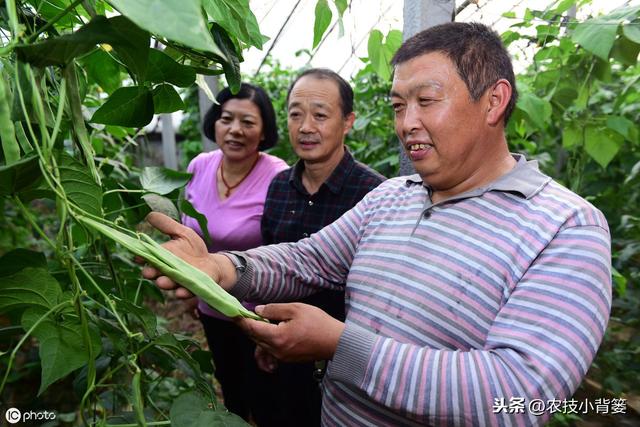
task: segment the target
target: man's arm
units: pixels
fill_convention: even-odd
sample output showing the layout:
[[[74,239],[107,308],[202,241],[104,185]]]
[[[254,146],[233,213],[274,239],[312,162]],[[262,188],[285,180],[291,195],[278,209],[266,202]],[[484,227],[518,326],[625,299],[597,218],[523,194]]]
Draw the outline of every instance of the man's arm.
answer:
[[[529,412],[527,406],[532,399],[548,400],[569,398],[580,384],[596,353],[606,328],[611,302],[610,252],[608,231],[596,226],[585,226],[565,229],[556,236],[521,279],[496,318],[488,334],[484,347],[467,351],[429,348],[398,341],[347,323],[336,350],[329,374],[332,381],[348,384],[361,390],[377,403],[420,423],[441,424],[496,425],[500,423],[531,425],[542,424],[548,415],[536,416]],[[494,399],[504,399],[508,405],[511,398],[525,398],[525,413],[497,414],[493,411]]]

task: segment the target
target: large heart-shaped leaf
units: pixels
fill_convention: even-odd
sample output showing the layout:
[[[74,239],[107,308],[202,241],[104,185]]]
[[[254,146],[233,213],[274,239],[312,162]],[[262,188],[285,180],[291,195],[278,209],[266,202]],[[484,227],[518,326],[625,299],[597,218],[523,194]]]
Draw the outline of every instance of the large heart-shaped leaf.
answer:
[[[619,134],[608,129],[592,125],[588,125],[585,130],[585,149],[590,156],[605,169],[607,166],[619,151],[624,141],[624,137]]]
[[[90,82],[96,82],[102,89],[108,93],[112,93],[120,87],[121,83],[120,72],[121,74],[121,66],[108,53],[101,49],[98,49],[86,56],[81,60]]]
[[[145,167],[142,172],[140,179],[141,185],[145,191],[165,195],[176,189],[181,188],[186,185],[191,178],[191,174],[160,167]]]
[[[223,54],[213,40],[208,30],[201,8],[201,0],[110,0],[112,4],[124,15],[141,27],[155,34],[183,44],[189,47],[213,53],[224,58]]]
[[[91,352],[83,338],[82,324],[77,316],[67,313],[55,317],[50,315],[37,326],[33,333],[39,341],[39,352],[42,368],[41,382],[38,396],[53,383],[87,364],[91,354],[100,354],[101,346],[99,335],[94,329],[89,329]],[[32,327],[47,312],[42,309],[29,309],[23,314],[21,324],[26,330]]]
[[[141,127],[147,125],[153,117],[153,98],[149,89],[143,86],[131,86],[117,89],[100,108],[96,111],[91,119],[92,122],[106,124],[129,127]]]
[[[179,110],[183,110],[185,107],[184,103],[174,88],[169,84],[162,84],[155,87],[152,93],[154,108],[154,113],[158,114],[165,113],[171,113]]]
[[[102,192],[100,187],[93,179],[87,167],[65,152],[61,152],[58,167],[60,175],[60,181],[68,198],[81,209],[86,212],[96,216],[102,216],[101,208],[102,204]]]
[[[110,18],[98,15],[74,33],[48,39],[41,42],[25,45],[18,45],[15,49],[20,59],[33,65],[39,67],[54,65],[63,66],[67,64],[74,58],[90,51],[98,44],[103,43],[111,45],[127,65],[137,74],[143,76],[145,71],[149,46],[149,35],[146,31],[142,30],[125,17],[121,16]]]
[[[188,87],[194,83],[196,75],[195,70],[191,67],[179,64],[168,55],[161,51],[156,49],[149,50],[149,67],[146,78],[149,82],[160,83],[167,82],[180,87]]]
[[[22,248],[17,248],[3,255],[0,259],[0,277],[12,275],[27,267],[46,269],[47,264],[46,259],[42,253]]]
[[[8,166],[0,166],[0,196],[8,196],[18,194],[23,191],[33,189],[42,178],[41,171],[39,167],[38,156],[34,154],[23,158]]]
[[[62,292],[58,282],[49,274],[47,270],[41,267],[27,267],[11,275],[4,277],[0,280],[0,313],[5,313],[16,310],[22,310],[29,307],[38,307],[46,310],[57,304]]]
[[[531,93],[524,92],[520,95],[517,103],[517,107],[526,113],[526,119],[536,126],[540,129],[544,129],[551,117],[552,111],[550,103],[546,100],[538,97]]]

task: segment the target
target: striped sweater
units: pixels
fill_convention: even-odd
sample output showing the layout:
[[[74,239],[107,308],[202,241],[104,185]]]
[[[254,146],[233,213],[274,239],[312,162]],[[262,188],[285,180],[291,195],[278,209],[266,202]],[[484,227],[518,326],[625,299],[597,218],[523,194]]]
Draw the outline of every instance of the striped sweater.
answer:
[[[538,171],[537,164],[519,157],[516,168],[488,186],[432,205],[428,189],[417,176],[387,180],[334,223],[301,242],[262,247],[246,252],[247,270],[233,290],[242,299],[269,301],[295,300],[320,288],[330,288],[346,282],[346,326],[324,380],[323,426],[390,426],[401,425],[522,426],[543,424],[549,415],[536,416],[528,411],[528,402],[570,398],[580,383],[594,357],[606,329],[611,303],[610,238],[605,218],[595,207]],[[524,398],[524,410],[497,411],[495,401]]]

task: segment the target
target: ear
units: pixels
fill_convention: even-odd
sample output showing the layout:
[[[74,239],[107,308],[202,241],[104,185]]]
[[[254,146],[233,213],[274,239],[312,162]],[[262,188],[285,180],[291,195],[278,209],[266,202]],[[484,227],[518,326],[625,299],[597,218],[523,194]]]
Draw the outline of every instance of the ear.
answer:
[[[512,92],[512,88],[509,82],[505,79],[499,79],[493,86],[488,89],[488,107],[486,119],[488,124],[491,126],[495,126],[502,122],[503,122],[504,114],[507,106],[511,98]]]
[[[356,117],[354,112],[350,112],[345,118],[344,129],[343,134],[346,135],[351,129],[352,128],[355,121],[355,117]]]

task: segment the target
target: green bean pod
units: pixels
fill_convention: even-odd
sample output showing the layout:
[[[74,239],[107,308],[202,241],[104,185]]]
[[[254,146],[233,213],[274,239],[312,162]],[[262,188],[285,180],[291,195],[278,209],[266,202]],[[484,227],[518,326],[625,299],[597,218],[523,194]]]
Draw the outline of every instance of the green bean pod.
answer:
[[[6,164],[9,165],[17,162],[20,158],[20,148],[15,136],[15,131],[13,122],[11,119],[10,107],[8,101],[9,97],[7,91],[4,78],[0,74],[0,138],[2,141],[2,147],[4,154]]]
[[[145,259],[164,274],[200,298],[213,308],[228,317],[244,317],[261,320],[265,319],[244,307],[238,300],[222,288],[208,275],[201,270],[193,266],[160,245],[144,233],[138,233],[138,239],[128,235],[105,224],[84,216],[76,216],[79,221],[120,244],[135,254]]]

